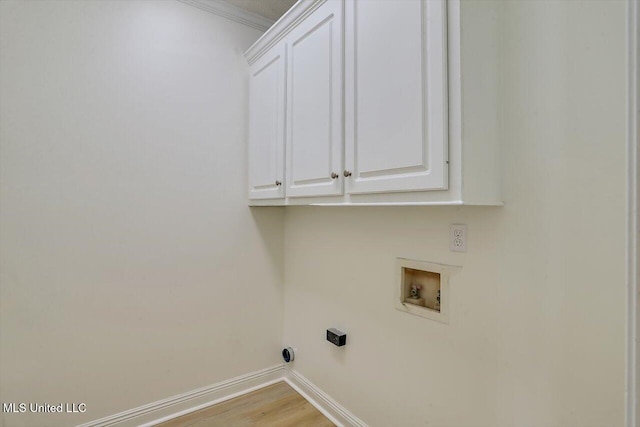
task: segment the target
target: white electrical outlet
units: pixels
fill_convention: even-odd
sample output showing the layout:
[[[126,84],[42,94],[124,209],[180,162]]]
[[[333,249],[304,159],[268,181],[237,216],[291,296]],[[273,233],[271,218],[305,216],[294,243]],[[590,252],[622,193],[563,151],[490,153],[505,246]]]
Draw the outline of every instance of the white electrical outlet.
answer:
[[[451,224],[450,229],[450,250],[454,252],[467,252],[467,225],[463,224]]]

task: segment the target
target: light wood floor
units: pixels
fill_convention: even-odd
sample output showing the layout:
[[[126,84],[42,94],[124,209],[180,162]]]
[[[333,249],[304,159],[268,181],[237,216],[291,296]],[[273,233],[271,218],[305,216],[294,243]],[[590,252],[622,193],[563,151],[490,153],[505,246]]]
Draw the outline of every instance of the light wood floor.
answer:
[[[335,426],[327,418],[285,382],[280,382],[247,394],[177,418],[157,425],[159,427],[251,427],[256,426],[265,427],[269,426],[286,427],[302,426],[309,427],[324,427]]]

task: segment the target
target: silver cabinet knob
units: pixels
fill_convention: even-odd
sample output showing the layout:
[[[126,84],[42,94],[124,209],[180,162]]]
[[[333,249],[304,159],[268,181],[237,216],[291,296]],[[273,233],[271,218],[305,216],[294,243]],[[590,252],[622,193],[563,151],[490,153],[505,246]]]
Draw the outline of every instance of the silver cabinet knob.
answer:
[[[345,177],[349,177],[353,174],[350,171],[344,170],[343,174],[344,176]]]
[[[331,178],[333,179],[337,179],[339,176],[340,175],[334,172],[331,173]]]
[[[275,183],[276,186],[280,186],[282,185],[281,181],[276,180]]]

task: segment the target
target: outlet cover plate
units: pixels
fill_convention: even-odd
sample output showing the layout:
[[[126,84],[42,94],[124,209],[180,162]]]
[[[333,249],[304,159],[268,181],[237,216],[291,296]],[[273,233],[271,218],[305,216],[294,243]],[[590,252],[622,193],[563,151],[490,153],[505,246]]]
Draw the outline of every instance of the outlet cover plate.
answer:
[[[453,252],[467,252],[467,224],[451,224],[450,229],[450,250]]]

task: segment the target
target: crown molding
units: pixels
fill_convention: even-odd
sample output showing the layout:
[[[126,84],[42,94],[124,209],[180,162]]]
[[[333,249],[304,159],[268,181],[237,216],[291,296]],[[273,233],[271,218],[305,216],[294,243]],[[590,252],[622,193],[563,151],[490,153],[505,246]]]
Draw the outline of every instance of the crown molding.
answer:
[[[282,39],[305,18],[328,0],[298,0],[295,4],[258,39],[245,53],[245,57],[250,65],[254,63],[259,58],[268,50]]]
[[[177,0],[183,3],[228,19],[262,31],[267,31],[275,22],[258,14],[253,13],[221,0]]]

